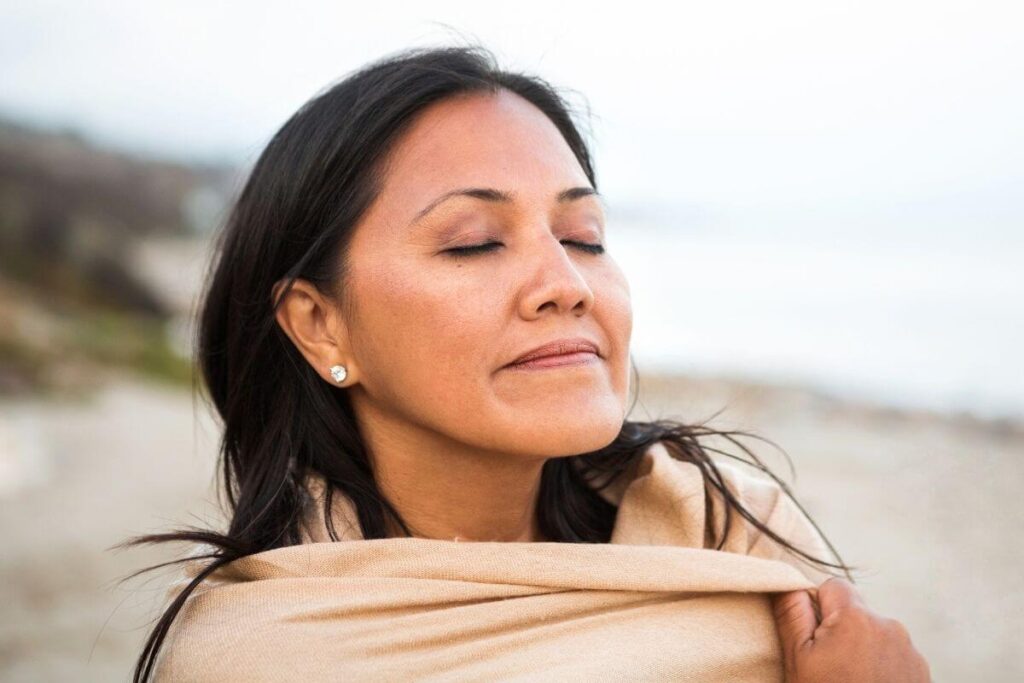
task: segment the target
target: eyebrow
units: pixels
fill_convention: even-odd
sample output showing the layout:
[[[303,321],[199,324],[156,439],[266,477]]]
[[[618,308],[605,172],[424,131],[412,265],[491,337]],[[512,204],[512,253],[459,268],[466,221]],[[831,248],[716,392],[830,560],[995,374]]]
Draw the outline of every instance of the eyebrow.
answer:
[[[419,211],[409,225],[415,224],[437,206],[448,199],[458,196],[466,196],[491,202],[510,203],[514,201],[514,195],[494,188],[463,188],[446,192],[432,201],[425,207]],[[603,197],[595,188],[581,186],[569,188],[560,192],[556,196],[556,201],[561,204],[589,196],[595,196],[602,200],[603,206]]]

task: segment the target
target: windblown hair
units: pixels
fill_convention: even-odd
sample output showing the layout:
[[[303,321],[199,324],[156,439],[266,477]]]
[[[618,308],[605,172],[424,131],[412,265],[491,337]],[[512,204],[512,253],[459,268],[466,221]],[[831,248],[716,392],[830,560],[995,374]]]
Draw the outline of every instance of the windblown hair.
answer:
[[[275,284],[303,278],[337,301],[345,301],[348,248],[354,229],[380,190],[386,155],[419,112],[432,103],[461,94],[512,91],[535,105],[556,125],[595,189],[597,184],[590,152],[574,121],[576,113],[556,88],[541,78],[499,69],[492,54],[483,47],[474,45],[408,49],[368,64],[311,98],[273,136],[253,167],[218,234],[202,296],[196,338],[196,368],[223,424],[217,482],[229,522],[224,532],[193,527],[132,538],[114,547],[179,541],[198,544],[204,552],[143,569],[124,578],[192,559],[208,563],[172,600],[154,626],[137,661],[133,681],[149,681],[170,626],[193,590],[218,568],[244,556],[301,543],[300,523],[309,503],[303,485],[306,473],[320,474],[328,485],[324,511],[330,539],[338,540],[331,523],[332,486],[353,500],[364,539],[388,538],[387,529],[399,528],[412,535],[404,520],[378,488],[347,392],[322,380],[275,321],[283,290],[274,298]],[[716,489],[726,501],[724,528],[719,535],[708,496],[707,535],[720,550],[735,511],[780,544],[818,565],[850,571],[826,539],[838,565],[799,551],[753,516],[724,484],[711,452],[742,460],[771,476],[792,499],[789,488],[735,437],[752,434],[668,421],[640,422],[626,420],[614,441],[598,451],[549,459],[542,468],[537,514],[544,537],[564,543],[608,543],[618,509],[598,495],[594,479],[608,485],[651,445],[663,441],[672,456],[699,466],[707,487]],[[707,436],[723,437],[750,456],[750,461],[701,442]],[[632,387],[639,387],[634,364]]]

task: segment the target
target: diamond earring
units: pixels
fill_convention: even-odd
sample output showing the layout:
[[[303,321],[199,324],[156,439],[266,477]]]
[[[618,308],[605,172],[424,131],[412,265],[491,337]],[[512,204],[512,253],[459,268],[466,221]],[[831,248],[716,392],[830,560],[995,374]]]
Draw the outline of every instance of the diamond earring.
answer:
[[[331,374],[337,383],[343,382],[347,375],[346,368],[342,365],[333,365],[330,370]]]

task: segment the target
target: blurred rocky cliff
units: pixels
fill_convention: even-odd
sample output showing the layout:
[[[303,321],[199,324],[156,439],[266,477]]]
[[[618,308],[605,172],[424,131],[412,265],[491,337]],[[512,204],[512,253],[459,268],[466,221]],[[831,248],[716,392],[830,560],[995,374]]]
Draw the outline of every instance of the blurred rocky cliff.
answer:
[[[191,165],[147,158],[99,147],[73,132],[40,130],[0,118],[0,394],[72,390],[86,383],[91,368],[116,365],[180,383],[191,377],[184,329],[199,279],[208,236],[223,218],[238,176],[237,166]]]

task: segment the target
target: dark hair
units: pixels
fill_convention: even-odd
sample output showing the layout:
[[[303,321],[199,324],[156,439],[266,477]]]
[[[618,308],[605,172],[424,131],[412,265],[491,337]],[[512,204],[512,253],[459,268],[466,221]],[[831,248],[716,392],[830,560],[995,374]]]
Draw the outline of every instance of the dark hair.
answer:
[[[170,625],[195,587],[216,569],[243,556],[301,543],[300,521],[306,509],[304,473],[318,473],[328,484],[324,511],[330,538],[338,540],[331,521],[332,487],[353,500],[364,539],[387,538],[388,520],[412,535],[399,514],[378,490],[347,392],[323,381],[276,323],[275,283],[304,278],[338,301],[344,301],[347,248],[356,225],[379,191],[385,155],[418,113],[432,103],[461,93],[512,91],[535,105],[557,126],[594,188],[598,187],[589,150],[574,122],[574,111],[558,91],[541,78],[498,69],[493,55],[481,46],[412,48],[368,64],[310,99],[279,129],[258,158],[219,235],[203,293],[196,342],[197,366],[224,428],[220,444],[218,486],[230,512],[225,533],[194,527],[132,538],[114,547],[184,540],[206,546],[206,552],[150,567],[125,577],[188,560],[210,560],[167,607],[150,634],[135,666],[134,682],[149,680]],[[729,529],[732,509],[785,547],[818,564],[850,571],[848,565],[828,563],[799,551],[748,512],[729,490],[709,453],[717,453],[746,462],[769,474],[792,499],[789,489],[735,436],[752,434],[668,421],[638,422],[626,420],[614,442],[595,452],[546,460],[542,470],[537,514],[542,534],[553,541],[572,543],[608,543],[618,508],[600,497],[591,480],[602,476],[608,485],[652,444],[663,441],[672,456],[699,466],[707,484],[725,497],[725,526],[716,542],[719,550]],[[700,442],[704,436],[723,437],[752,457],[752,462]],[[718,537],[708,497],[708,539]],[[632,387],[639,386],[634,363]]]

